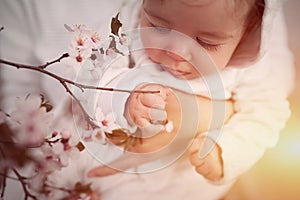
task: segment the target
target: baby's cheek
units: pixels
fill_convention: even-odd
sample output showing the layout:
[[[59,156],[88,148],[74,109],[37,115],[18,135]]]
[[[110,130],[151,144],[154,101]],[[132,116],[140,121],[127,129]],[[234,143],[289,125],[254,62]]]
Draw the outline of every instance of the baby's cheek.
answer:
[[[162,60],[164,55],[164,51],[156,49],[151,48],[153,49],[151,49],[149,48],[145,50],[146,52],[146,53],[150,59],[154,62],[158,63],[162,63]]]
[[[208,52],[209,55],[215,66],[217,70],[221,70],[225,68],[230,58],[230,55],[226,55],[229,53],[215,52]]]

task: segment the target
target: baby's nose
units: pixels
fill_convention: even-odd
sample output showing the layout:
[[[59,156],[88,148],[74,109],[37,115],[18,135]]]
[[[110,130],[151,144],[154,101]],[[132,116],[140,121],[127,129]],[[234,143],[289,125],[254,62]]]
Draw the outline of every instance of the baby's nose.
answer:
[[[189,49],[186,46],[178,44],[173,44],[168,47],[170,48],[167,48],[166,53],[169,56],[173,59],[177,61],[190,61],[192,57],[192,56]]]

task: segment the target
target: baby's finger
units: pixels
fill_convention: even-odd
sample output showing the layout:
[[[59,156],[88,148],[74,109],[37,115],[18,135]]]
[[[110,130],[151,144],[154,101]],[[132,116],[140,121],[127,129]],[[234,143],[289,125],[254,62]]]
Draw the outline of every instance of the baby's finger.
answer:
[[[209,166],[204,163],[203,164],[195,167],[196,172],[202,175],[206,178],[207,178],[211,177],[209,176],[212,170],[211,170],[210,166]]]
[[[149,109],[149,111],[148,115],[151,121],[165,121],[167,118],[167,112],[165,110],[153,109]]]
[[[154,94],[143,94],[140,96],[140,100],[142,104],[146,106],[151,108],[164,109],[166,105],[166,103],[162,97],[158,95]]]
[[[192,165],[196,167],[198,166],[202,166],[204,164],[205,160],[206,159],[200,159],[198,155],[198,151],[195,152],[189,155],[189,158]]]
[[[139,118],[135,118],[135,120],[134,121],[137,126],[142,128],[147,127],[151,125],[150,122],[150,120],[146,118],[140,117]]]
[[[162,125],[155,125],[151,124],[147,126],[146,126],[142,128],[141,127],[142,133],[142,137],[144,138],[148,138],[153,136],[157,134],[161,131],[164,130],[164,126]]]
[[[198,138],[195,138],[192,143],[189,149],[188,150],[190,155],[198,152],[201,146],[201,144]]]
[[[143,122],[145,122],[146,121],[142,119],[146,119],[149,123],[150,119],[150,108],[144,106],[138,103],[136,103],[136,104],[131,107],[132,106],[128,106],[127,108],[127,112],[126,116],[127,120],[128,120],[141,127],[143,126]]]

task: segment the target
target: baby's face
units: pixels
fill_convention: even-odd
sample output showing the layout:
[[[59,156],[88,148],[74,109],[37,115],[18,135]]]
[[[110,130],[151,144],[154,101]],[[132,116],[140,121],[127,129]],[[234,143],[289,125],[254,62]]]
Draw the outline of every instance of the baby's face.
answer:
[[[147,54],[153,61],[162,65],[166,71],[179,78],[192,79],[202,76],[189,61],[192,61],[195,54],[190,47],[190,43],[180,40],[168,39],[168,35],[172,32],[167,30],[175,30],[188,36],[192,39],[208,53],[218,70],[225,68],[243,35],[245,16],[246,14],[234,13],[237,11],[247,13],[247,8],[243,11],[235,9],[233,2],[236,1],[222,0],[144,0],[141,16],[141,27],[154,27],[153,35],[142,36],[144,42],[155,42],[160,35],[167,39],[168,50],[162,50],[151,48],[146,49]],[[170,52],[178,52],[177,55]]]

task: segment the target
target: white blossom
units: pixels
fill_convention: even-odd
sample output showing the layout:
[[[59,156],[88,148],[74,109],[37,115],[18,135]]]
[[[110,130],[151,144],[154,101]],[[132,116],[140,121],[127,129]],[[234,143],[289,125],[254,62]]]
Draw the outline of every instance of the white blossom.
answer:
[[[67,130],[63,130],[60,134],[61,136],[61,140],[58,141],[53,144],[52,145],[53,153],[55,158],[57,158],[61,165],[65,167],[66,166],[69,164],[70,159],[72,160],[76,159],[79,153],[79,148],[78,150],[77,145],[79,142],[79,138],[76,134],[72,134],[71,131]]]
[[[125,34],[121,34],[120,38],[119,36],[119,41],[121,45],[125,46],[129,46],[131,41],[130,42],[130,38]]]
[[[47,145],[43,145],[40,149],[41,150],[41,154],[40,155],[36,155],[35,158],[38,162],[36,166],[36,171],[39,173],[44,174],[48,174],[53,172],[54,171],[59,170],[63,167],[59,160],[58,156],[51,147]]]
[[[85,130],[81,130],[81,137],[86,141],[92,141],[99,142],[102,144],[106,144],[106,137],[105,133],[112,133],[113,130],[118,128],[118,126],[115,122],[114,116],[113,113],[109,113],[105,115],[102,111],[100,107],[97,107],[95,110],[95,122],[98,126],[98,128],[91,129]]]
[[[111,133],[112,131],[113,130],[117,128],[117,124],[115,123],[115,119],[113,113],[109,113],[105,115],[100,107],[98,107],[96,108],[95,117],[97,125],[99,125],[100,128],[99,128],[102,132],[106,132]]]
[[[55,189],[56,188],[63,188],[71,192],[75,196],[79,197],[75,199],[91,199],[90,196],[93,195],[99,196],[98,191],[100,191],[100,187],[96,184],[97,182],[87,177],[87,172],[92,168],[98,165],[98,164],[90,155],[87,151],[83,151],[78,155],[78,159],[76,161],[72,162],[66,167],[62,168],[60,171],[56,171],[47,177],[46,183],[49,187],[46,188],[49,190],[48,199],[63,199],[70,196],[70,193]],[[79,183],[82,185],[87,185],[91,184],[90,187],[93,193],[92,194],[83,192],[79,193],[74,186]],[[56,186],[55,187],[50,186]]]
[[[68,52],[70,57],[68,64],[70,64],[74,66],[75,67],[80,67],[85,60],[91,57],[93,50],[94,49],[98,49],[100,46],[100,37],[99,37],[97,32],[88,27],[84,25],[79,25],[71,26],[65,25],[66,29],[73,33],[73,37],[72,38],[70,47]]]
[[[33,177],[28,180],[28,185],[30,190],[37,192],[37,193],[42,192],[44,184],[43,183],[45,182],[46,178],[46,174],[42,173],[37,173],[37,174],[33,176]]]
[[[41,145],[44,141],[45,137],[49,135],[51,122],[53,117],[52,113],[47,112],[45,107],[41,106],[42,100],[40,96],[36,95],[31,95],[24,99],[18,98],[16,101],[16,110],[11,113],[11,118],[17,122],[18,127],[17,125],[16,139],[18,143],[28,146],[37,146]]]

